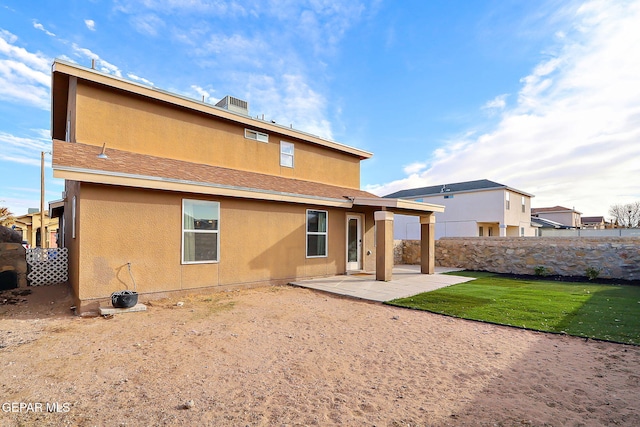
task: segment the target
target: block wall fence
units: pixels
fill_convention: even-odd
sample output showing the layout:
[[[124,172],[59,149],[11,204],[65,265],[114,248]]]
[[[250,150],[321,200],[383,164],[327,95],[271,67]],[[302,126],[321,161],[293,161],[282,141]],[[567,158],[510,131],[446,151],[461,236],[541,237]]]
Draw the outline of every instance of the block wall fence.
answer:
[[[550,274],[569,276],[586,276],[585,271],[589,268],[600,269],[600,278],[613,278],[629,280],[640,280],[640,237],[601,237],[595,238],[573,237],[471,237],[469,238],[443,238],[435,242],[436,266],[452,267],[501,273],[534,274],[537,266],[544,266]],[[399,264],[420,264],[420,242],[416,240],[395,240],[394,245],[394,263]]]

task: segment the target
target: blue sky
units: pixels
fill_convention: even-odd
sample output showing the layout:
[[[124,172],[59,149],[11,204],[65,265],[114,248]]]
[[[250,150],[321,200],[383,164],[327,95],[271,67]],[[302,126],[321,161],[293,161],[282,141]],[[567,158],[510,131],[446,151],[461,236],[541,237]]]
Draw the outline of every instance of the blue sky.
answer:
[[[53,58],[62,58],[89,67],[93,58],[104,72],[212,103],[229,94],[250,101],[250,113],[314,134],[373,152],[375,157],[362,163],[362,188],[383,195],[401,189],[487,178],[535,195],[533,207],[561,205],[575,208],[585,215],[606,215],[611,204],[640,200],[640,27],[640,1],[553,1],[503,0],[497,1],[287,0],[83,0],[47,1],[0,0],[0,203],[19,215],[40,204],[40,151],[50,151],[50,68]],[[47,155],[46,200],[60,199],[64,182],[53,179]]]

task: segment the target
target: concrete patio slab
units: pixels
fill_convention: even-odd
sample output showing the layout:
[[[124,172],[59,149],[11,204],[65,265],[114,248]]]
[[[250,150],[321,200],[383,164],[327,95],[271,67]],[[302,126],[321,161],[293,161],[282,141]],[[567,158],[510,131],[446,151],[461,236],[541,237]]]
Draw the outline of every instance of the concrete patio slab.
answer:
[[[459,271],[459,269],[436,267],[436,274],[428,275],[420,273],[420,266],[408,265],[394,266],[392,280],[388,282],[375,281],[375,273],[360,273],[297,281],[289,284],[296,286],[318,290],[336,294],[368,300],[382,302],[414,295],[448,286],[473,280],[473,278],[441,274],[445,272]]]

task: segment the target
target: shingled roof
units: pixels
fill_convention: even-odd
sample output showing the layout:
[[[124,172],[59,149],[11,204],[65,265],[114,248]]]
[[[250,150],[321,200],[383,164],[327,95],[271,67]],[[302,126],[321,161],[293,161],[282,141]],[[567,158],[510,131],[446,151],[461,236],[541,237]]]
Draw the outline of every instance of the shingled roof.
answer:
[[[162,189],[165,182],[166,189],[170,189],[169,184],[182,184],[210,189],[202,192],[211,194],[211,188],[233,190],[281,195],[343,200],[357,198],[379,198],[373,194],[357,189],[341,187],[296,179],[201,164],[107,148],[107,159],[97,158],[102,148],[97,146],[53,140],[53,160],[54,176],[56,171],[62,172],[55,176],[72,179],[64,174],[75,173],[93,177],[91,182],[102,182],[102,178],[112,177],[136,179],[130,182],[154,182],[154,188]]]
[[[479,180],[455,183],[409,189],[399,191],[383,196],[386,198],[414,198],[424,196],[428,196],[440,194],[449,194],[459,192],[465,192],[492,189],[504,188],[526,195],[531,196],[531,195],[496,182],[485,179]]]

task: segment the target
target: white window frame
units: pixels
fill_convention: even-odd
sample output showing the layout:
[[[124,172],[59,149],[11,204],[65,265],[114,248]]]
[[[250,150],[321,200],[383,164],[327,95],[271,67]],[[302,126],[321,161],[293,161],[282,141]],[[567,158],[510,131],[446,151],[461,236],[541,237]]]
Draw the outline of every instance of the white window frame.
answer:
[[[305,246],[306,258],[324,258],[328,257],[328,211],[324,210],[314,209],[307,209],[305,215],[305,231],[306,229],[305,238]],[[326,223],[324,232],[313,232],[309,231],[309,222],[308,220],[310,212],[321,212],[325,214],[325,219]],[[309,235],[325,235],[325,240],[324,255],[309,255],[308,251],[309,247]]]
[[[285,141],[280,141],[280,165],[284,167],[294,168],[295,162],[295,147],[293,143]],[[290,148],[290,153],[284,151],[285,147]],[[285,159],[290,159],[290,164],[284,160]]]
[[[506,195],[506,210],[510,210],[510,194],[507,190]]]
[[[181,219],[180,217],[181,225],[181,264],[204,264],[219,263],[220,257],[220,203],[216,201],[193,199],[182,199]],[[215,206],[217,211],[217,220],[218,222],[216,230],[207,230],[185,229],[184,225],[185,203],[192,202],[209,203]],[[198,234],[203,233],[216,235],[216,243],[217,247],[215,260],[187,261],[185,259],[185,233],[189,233]]]
[[[245,128],[245,135],[244,133],[245,138],[253,140],[260,142],[267,143],[269,142],[269,135],[265,133],[250,129]]]

